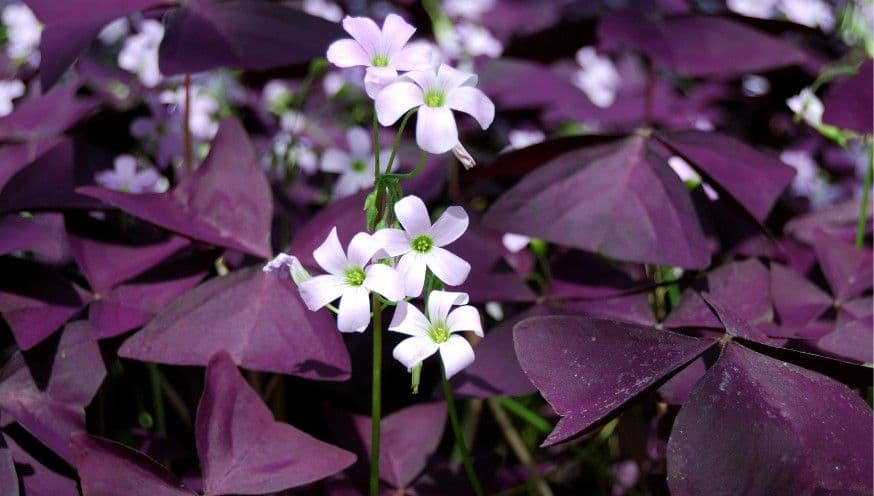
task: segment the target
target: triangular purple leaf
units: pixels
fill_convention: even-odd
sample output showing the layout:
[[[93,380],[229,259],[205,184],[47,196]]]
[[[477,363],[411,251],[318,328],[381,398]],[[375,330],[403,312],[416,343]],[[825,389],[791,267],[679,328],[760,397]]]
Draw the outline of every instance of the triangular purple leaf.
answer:
[[[5,187],[11,178],[31,164],[38,158],[45,154],[49,150],[61,142],[61,138],[51,138],[34,142],[16,143],[0,146],[0,193],[5,192]]]
[[[127,340],[118,351],[121,356],[146,361],[183,365],[206,365],[214,354],[226,350],[240,366],[248,369],[289,374],[311,379],[332,380],[347,380],[350,373],[350,361],[345,345],[333,319],[326,311],[312,312],[305,307],[292,282],[254,267],[235,271],[229,275],[210,280],[181,297],[139,332]]]
[[[15,496],[19,495],[19,485],[11,450],[2,434],[0,434],[0,487],[6,495]]]
[[[99,103],[95,98],[80,98],[75,95],[79,85],[71,83],[53,89],[47,93],[31,98],[16,106],[13,112],[0,118],[0,141],[20,141],[31,142],[55,138],[96,109]],[[48,114],[52,118],[45,118]]]
[[[289,425],[275,421],[271,412],[241,376],[230,356],[221,352],[211,360],[206,372],[204,392],[198,407],[196,425],[196,435],[198,454],[201,461],[205,492],[210,495],[231,494],[260,494],[276,492],[306,484],[330,476],[355,462],[355,455],[318,440]]]
[[[821,338],[817,343],[817,347],[830,353],[865,363],[874,363],[874,318],[869,316],[857,319],[840,318],[833,332]]]
[[[869,59],[859,67],[857,72],[854,76],[834,84],[823,97],[824,111],[822,119],[824,123],[844,128],[848,128],[863,134],[874,134],[874,117],[872,96],[874,65]]]
[[[69,256],[69,251],[64,226],[63,217],[59,214],[46,213],[27,217],[13,214],[0,218],[0,256],[20,251],[30,251],[36,254],[39,259],[51,262],[57,262]]]
[[[520,364],[528,377],[554,409],[562,418],[544,442],[544,446],[551,445],[570,439],[608,417],[632,399],[693,360],[713,345],[716,341],[693,338],[667,331],[578,316],[548,316],[529,318],[517,324],[514,329],[515,351]]]
[[[837,300],[844,300],[859,296],[872,287],[874,258],[870,249],[864,248],[856,248],[853,244],[827,236],[822,235],[814,242],[814,246],[820,266]]]
[[[728,343],[718,361],[698,384],[679,412],[668,445],[668,483],[672,493],[678,496],[756,494],[775,496],[794,496],[802,494],[871,494],[872,448],[872,410],[855,392],[843,385],[817,373],[766,357],[736,344]]]
[[[23,494],[27,496],[79,496],[76,482],[53,471],[21,448],[9,435],[5,439],[11,451],[14,462],[19,468],[19,476],[24,490]]]
[[[803,325],[818,317],[828,308],[832,305],[832,297],[806,278],[790,269],[779,264],[772,263],[770,267],[770,295],[777,314],[782,325]]]

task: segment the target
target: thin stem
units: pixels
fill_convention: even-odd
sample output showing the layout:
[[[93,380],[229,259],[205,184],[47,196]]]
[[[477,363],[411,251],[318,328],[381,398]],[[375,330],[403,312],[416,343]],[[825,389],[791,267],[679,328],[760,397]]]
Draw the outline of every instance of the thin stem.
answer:
[[[476,496],[484,496],[483,491],[473,466],[470,454],[464,441],[464,436],[460,426],[456,410],[454,398],[449,382],[446,376],[445,367],[441,358],[440,365],[441,375],[445,399],[447,404],[447,409],[450,421],[457,444],[461,452],[463,465],[473,490]]]
[[[398,179],[406,179],[414,177],[420,172],[425,163],[427,159],[427,153],[423,151],[420,154],[419,160],[416,165],[414,169],[408,172],[404,173],[388,173],[384,175],[386,176]]]
[[[157,431],[161,434],[166,434],[166,418],[161,387],[161,375],[157,365],[153,363],[147,363],[146,366],[149,378],[153,405],[155,416],[155,424]]]
[[[379,496],[379,469],[380,447],[381,401],[381,375],[382,353],[382,312],[381,303],[375,294],[372,298],[373,315],[372,319],[373,325],[372,385],[371,412],[371,447],[370,480],[370,496]]]
[[[394,163],[403,133],[407,123],[410,118],[417,110],[417,108],[413,108],[404,115],[399,126],[399,128],[395,138],[390,156],[385,169],[385,174],[390,174]]]
[[[868,147],[868,165],[863,183],[863,189],[855,240],[855,244],[857,248],[863,248],[864,244],[867,221],[867,211],[870,191],[872,187],[872,179],[874,179],[874,143]]]
[[[502,407],[515,415],[540,432],[547,434],[552,431],[552,427],[550,423],[542,417],[515,399],[508,397],[500,397],[498,402]]]
[[[187,175],[191,175],[193,171],[193,152],[192,137],[190,128],[191,102],[191,80],[189,74],[184,74],[184,107],[183,118],[184,164],[184,168]]]
[[[487,400],[490,409],[501,430],[504,437],[517,458],[526,468],[528,471],[532,488],[536,494],[543,496],[552,496],[553,492],[541,475],[530,452],[516,429],[513,425],[509,416],[501,406],[500,402],[494,398]]]
[[[372,125],[372,135],[373,143],[372,147],[374,155],[374,176],[375,182],[373,183],[378,185],[378,181],[381,174],[380,169],[380,157],[379,134],[379,125],[376,113],[374,110]]]

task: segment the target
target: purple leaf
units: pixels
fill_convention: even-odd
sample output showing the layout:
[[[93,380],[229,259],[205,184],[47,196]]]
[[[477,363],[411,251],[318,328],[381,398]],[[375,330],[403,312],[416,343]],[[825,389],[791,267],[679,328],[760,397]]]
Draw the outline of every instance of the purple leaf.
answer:
[[[19,468],[19,476],[24,490],[23,494],[27,496],[79,496],[76,482],[53,471],[18,446],[12,438],[8,436],[5,439],[11,451],[13,460]],[[6,487],[1,484],[0,487]]]
[[[837,300],[844,300],[859,296],[872,287],[872,266],[873,262],[871,250],[866,248],[856,248],[853,244],[821,234],[818,239],[813,243],[820,266]]]
[[[64,226],[63,217],[58,214],[49,213],[26,217],[18,215],[10,215],[0,218],[0,256],[20,251],[30,251],[36,254],[40,259],[52,263],[61,261],[69,257],[69,251]]]
[[[260,267],[236,270],[229,275],[210,280],[181,297],[122,345],[118,355],[138,360],[181,365],[206,365],[214,354],[226,350],[240,366],[248,369],[289,374],[311,379],[339,381],[349,379],[350,361],[345,345],[333,319],[327,311],[311,312],[303,304],[292,282],[261,271]]]
[[[529,174],[499,198],[486,215],[484,224],[503,232],[511,232],[534,236],[563,245],[596,252],[622,260],[696,268],[706,267],[709,262],[708,248],[688,195],[680,180],[655,154],[644,137],[635,136],[610,144],[581,149],[562,155]]]
[[[728,77],[748,73],[755,73],[806,62],[807,56],[801,49],[788,42],[771,36],[731,19],[708,16],[689,16],[658,19],[646,16],[641,12],[621,11],[605,15],[600,22],[597,32],[601,47],[607,50],[633,49],[642,52],[659,64],[667,66],[683,75],[691,77]],[[725,60],[731,60],[732,64],[726,64]]]
[[[41,342],[86,306],[91,297],[88,293],[52,269],[30,262],[7,257],[0,257],[0,272],[5,276],[0,279],[0,313],[10,328],[19,347],[26,350]]]
[[[207,158],[194,175],[184,179],[169,192],[161,194],[134,194],[118,192],[96,187],[80,187],[77,192],[103,200],[135,216],[157,225],[201,241],[267,258],[271,256],[269,237],[272,212],[272,198],[269,184],[258,164],[251,142],[241,123],[234,118],[222,121]]]
[[[870,59],[859,67],[857,72],[854,76],[838,82],[831,86],[824,96],[823,101],[825,109],[822,121],[828,124],[844,128],[848,128],[863,134],[874,134],[874,117],[872,95],[874,65]]]
[[[337,226],[338,238],[345,247],[355,234],[366,229],[366,216],[361,207],[367,194],[359,193],[332,203],[312,216],[307,223],[296,232],[287,253],[298,257],[302,264],[307,267],[314,268],[318,267],[312,254],[314,250],[324,242],[333,227]]]
[[[784,228],[784,232],[793,236],[799,240],[810,245],[814,245],[818,239],[824,234],[846,240],[850,242],[854,240],[859,214],[860,206],[858,201],[851,200],[817,211],[791,219]],[[874,209],[874,199],[867,206],[867,221],[866,232],[871,233],[871,220]]]
[[[713,310],[718,317],[725,330],[730,336],[742,338],[752,341],[777,346],[783,342],[778,339],[768,337],[765,332],[751,324],[748,320],[738,314],[735,309],[722,303],[707,292],[700,294],[703,299]]]
[[[213,0],[192,0],[168,14],[166,21],[166,33],[160,47],[159,58],[161,72],[166,75],[200,72],[221,67],[229,67],[260,71],[307,62],[326,53],[329,43],[344,36],[338,24],[326,21],[280,3],[246,0],[217,1]]]
[[[794,170],[777,159],[754,149],[732,137],[716,133],[696,131],[680,131],[668,133],[660,133],[656,135],[667,147],[675,151],[722,187],[760,222],[764,222],[782,191],[788,186],[795,174]]]
[[[318,440],[289,425],[275,421],[271,412],[241,376],[230,356],[221,352],[211,360],[206,372],[204,392],[198,407],[196,423],[196,435],[198,454],[201,461],[205,492],[210,495],[229,494],[259,494],[276,492],[306,484],[333,475],[355,462],[355,455]]]
[[[871,460],[872,415],[869,406],[851,389],[817,373],[763,356],[736,344],[728,343],[718,361],[698,384],[679,412],[668,445],[668,482],[672,495],[744,495],[792,496],[803,494],[871,494]]]
[[[115,442],[81,433],[73,436],[71,443],[75,465],[79,473],[84,494],[91,496],[117,496],[121,494],[128,496],[197,496],[195,492],[189,490],[158,463],[144,454]]]
[[[830,295],[822,290],[810,281],[792,270],[779,264],[772,263],[770,269],[770,295],[777,314],[782,325],[803,325],[820,316],[827,308],[831,307],[833,301]]]
[[[654,326],[658,323],[649,300],[649,294],[641,292],[633,294],[620,295],[602,298],[566,301],[562,308],[567,312],[586,315],[602,319],[614,320],[639,325]]]
[[[467,231],[447,248],[470,263],[472,269],[467,279],[457,290],[467,292],[473,302],[499,301],[508,302],[522,302],[533,301],[537,296],[524,282],[521,276],[511,269],[504,258],[511,255],[502,244],[501,234],[485,227],[474,217]]]
[[[93,338],[87,322],[79,321],[70,324],[64,330],[56,346],[42,346],[26,356],[19,352],[13,355],[0,373],[0,410],[9,415],[55,452],[66,460],[70,460],[69,438],[74,433],[84,431],[84,408],[91,400],[105,377],[106,371],[96,342]]]
[[[3,488],[4,494],[15,496],[19,494],[19,484],[10,448],[2,434],[0,434],[0,488]]]
[[[16,143],[0,146],[0,193],[5,193],[5,187],[11,178],[31,164],[38,158],[45,154],[49,150],[61,142],[61,138],[50,138],[34,142]]]
[[[833,332],[821,338],[817,343],[817,347],[830,353],[865,363],[874,363],[874,324],[874,318],[868,316],[857,319],[840,318]]]
[[[713,345],[716,341],[698,339],[652,328],[576,316],[545,316],[526,319],[515,326],[514,335],[516,354],[525,373],[553,408],[562,418],[542,446],[552,445],[570,439],[605,419],[635,397],[693,360]]]
[[[33,142],[55,138],[96,109],[99,103],[96,99],[76,97],[77,85],[71,83],[56,88],[44,94],[31,98],[16,106],[13,112],[0,118],[0,141],[16,141]],[[49,114],[52,118],[46,118]]]

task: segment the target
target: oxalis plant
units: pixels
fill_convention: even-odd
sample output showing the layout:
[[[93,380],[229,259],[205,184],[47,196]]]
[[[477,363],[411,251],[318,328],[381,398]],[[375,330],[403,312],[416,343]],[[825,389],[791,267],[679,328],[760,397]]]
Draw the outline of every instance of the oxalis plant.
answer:
[[[0,5],[0,307],[0,496],[439,495],[870,495],[874,491],[872,189],[874,178],[874,23],[871,0],[584,1],[440,0],[374,2],[315,0],[15,0]]]

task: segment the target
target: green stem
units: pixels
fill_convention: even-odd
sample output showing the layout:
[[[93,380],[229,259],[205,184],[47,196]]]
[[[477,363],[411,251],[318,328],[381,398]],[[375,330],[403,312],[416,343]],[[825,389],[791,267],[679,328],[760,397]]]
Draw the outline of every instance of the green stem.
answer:
[[[404,115],[402,119],[394,141],[391,153],[385,170],[385,174],[390,174],[394,163],[403,133],[407,123],[410,118],[417,110],[417,108],[413,108]]]
[[[540,432],[547,434],[552,431],[552,427],[550,423],[542,417],[518,401],[510,397],[499,397],[498,402],[503,408],[512,413],[527,423]]]
[[[423,151],[420,153],[420,157],[414,169],[408,172],[404,173],[388,173],[384,176],[391,177],[397,179],[406,179],[414,177],[420,172],[425,163],[427,159],[427,153]]]
[[[381,401],[381,375],[382,353],[382,312],[381,303],[375,294],[372,298],[373,314],[373,345],[372,368],[371,429],[371,453],[370,476],[370,496],[379,496],[379,469],[380,447]]]
[[[449,382],[446,376],[445,368],[441,358],[440,365],[441,375],[445,399],[447,404],[447,409],[450,421],[457,444],[461,452],[463,465],[473,490],[476,496],[483,496],[484,493],[478,479],[473,466],[470,454],[467,449],[457,415],[454,398]]]
[[[159,434],[166,434],[166,418],[161,387],[161,375],[157,365],[153,363],[147,363],[146,365],[149,378],[153,405],[155,416],[155,425]]]
[[[867,211],[870,191],[872,187],[872,179],[874,179],[874,145],[870,145],[868,151],[868,165],[864,179],[861,203],[859,216],[856,233],[855,244],[857,248],[863,248],[864,244],[867,221]]]
[[[552,496],[553,492],[547,483],[541,475],[533,457],[524,442],[520,435],[513,425],[509,416],[501,406],[500,401],[494,398],[488,399],[488,405],[503,434],[506,441],[513,451],[517,458],[526,468],[529,474],[530,482],[535,494],[542,496]]]
[[[381,174],[380,169],[380,155],[379,132],[379,125],[376,113],[374,110],[372,125],[372,133],[373,145],[372,145],[374,156],[374,183],[378,188],[379,180]]]

